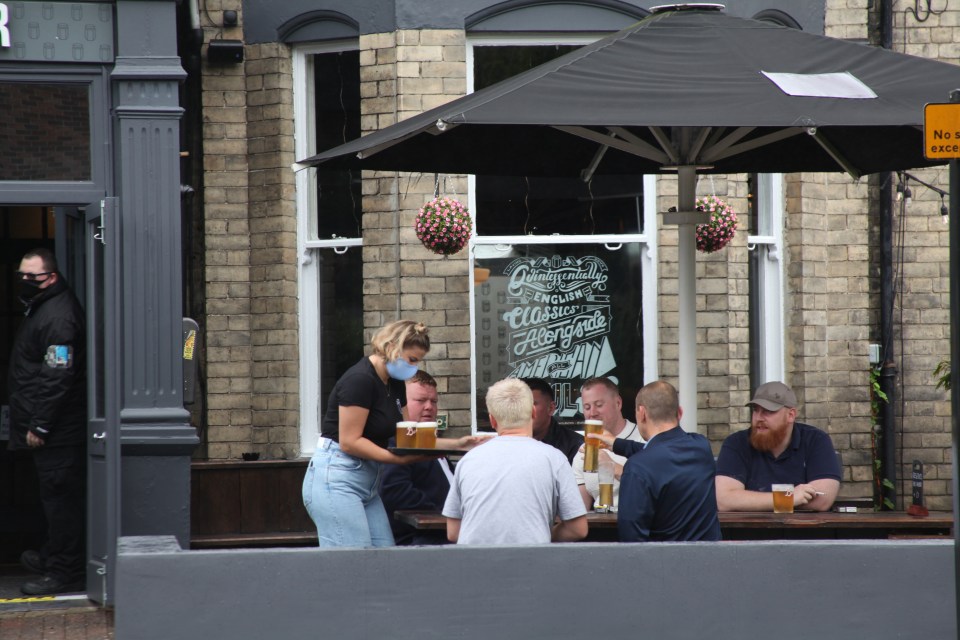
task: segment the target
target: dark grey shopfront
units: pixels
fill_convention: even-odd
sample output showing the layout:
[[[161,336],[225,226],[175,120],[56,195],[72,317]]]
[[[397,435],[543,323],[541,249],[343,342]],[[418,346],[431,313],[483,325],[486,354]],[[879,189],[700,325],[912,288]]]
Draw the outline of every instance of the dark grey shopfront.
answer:
[[[189,540],[189,463],[197,438],[183,405],[180,180],[180,126],[179,85],[185,76],[177,52],[175,0],[97,2],[0,2],[0,233],[0,365],[5,375],[9,348],[21,309],[11,286],[22,253],[39,245],[54,249],[67,278],[87,312],[89,409],[88,414],[88,594],[95,601],[112,604],[116,540],[119,535],[173,534],[186,546]],[[28,464],[4,452],[0,458],[0,529],[6,556],[27,543],[36,530],[36,509],[30,504]]]

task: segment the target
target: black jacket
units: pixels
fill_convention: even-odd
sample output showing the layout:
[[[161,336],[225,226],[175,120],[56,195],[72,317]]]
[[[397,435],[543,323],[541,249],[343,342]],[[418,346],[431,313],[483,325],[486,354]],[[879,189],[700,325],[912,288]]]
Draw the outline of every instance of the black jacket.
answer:
[[[59,280],[31,300],[26,310],[25,317],[14,341],[11,354],[8,381],[11,427],[9,449],[26,449],[26,434],[28,430],[44,440],[46,446],[62,446],[86,443],[85,315],[77,300],[61,276]]]

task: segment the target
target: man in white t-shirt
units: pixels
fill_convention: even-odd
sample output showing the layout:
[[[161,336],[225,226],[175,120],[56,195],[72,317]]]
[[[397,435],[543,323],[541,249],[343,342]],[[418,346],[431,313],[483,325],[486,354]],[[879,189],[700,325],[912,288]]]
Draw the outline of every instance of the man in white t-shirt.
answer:
[[[635,424],[622,416],[622,400],[617,385],[604,376],[587,380],[581,388],[581,402],[584,419],[602,420],[604,432],[613,437],[640,442],[645,442]],[[597,473],[585,473],[583,469],[584,461],[584,453],[582,447],[573,461],[574,474],[584,504],[588,510],[592,510],[599,493]],[[598,456],[608,456],[614,463],[614,507],[618,506],[620,478],[627,458],[602,449]]]
[[[459,462],[443,509],[449,540],[461,544],[533,544],[581,540],[588,534],[586,511],[581,501],[566,456],[558,450],[533,438],[533,399],[531,389],[521,380],[510,378],[496,383],[487,392],[486,401],[490,422],[499,435],[469,451]]]

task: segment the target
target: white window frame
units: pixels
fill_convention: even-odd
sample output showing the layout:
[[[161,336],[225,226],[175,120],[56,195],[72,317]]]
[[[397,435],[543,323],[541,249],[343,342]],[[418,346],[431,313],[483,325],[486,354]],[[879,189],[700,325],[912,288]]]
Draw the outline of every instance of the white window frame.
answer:
[[[751,282],[750,287],[757,291],[760,308],[759,346],[761,353],[758,385],[770,381],[785,381],[785,319],[783,221],[785,210],[785,188],[782,174],[757,174],[757,235],[747,237],[748,250],[758,252],[757,282]]]
[[[476,224],[469,245],[469,273],[473,273],[475,262],[475,249],[480,246],[508,247],[512,245],[550,244],[601,244],[611,248],[627,243],[641,244],[641,278],[643,314],[644,380],[651,381],[659,378],[658,275],[657,214],[657,181],[655,175],[643,175],[643,214],[644,234],[546,235],[481,236],[476,234]],[[588,44],[608,34],[556,34],[552,35],[482,36],[469,36],[466,45],[466,71],[467,93],[474,92],[474,46],[529,46]],[[470,344],[471,360],[471,389],[478,389],[477,370],[478,354],[474,326],[476,321],[475,286],[472,276],[469,281]],[[476,180],[474,175],[468,175],[468,201],[470,210],[482,216],[476,207]],[[477,433],[477,398],[474,392],[471,397],[472,432]]]
[[[296,172],[297,242],[298,270],[299,377],[299,416],[300,456],[310,456],[314,452],[320,431],[320,400],[329,390],[320,388],[320,309],[320,271],[315,258],[321,250],[328,249],[341,253],[363,245],[362,237],[319,240],[317,226],[316,171],[313,167]],[[315,154],[315,117],[313,63],[312,55],[357,50],[360,46],[356,39],[319,44],[295,45],[292,50],[295,158],[302,159]]]

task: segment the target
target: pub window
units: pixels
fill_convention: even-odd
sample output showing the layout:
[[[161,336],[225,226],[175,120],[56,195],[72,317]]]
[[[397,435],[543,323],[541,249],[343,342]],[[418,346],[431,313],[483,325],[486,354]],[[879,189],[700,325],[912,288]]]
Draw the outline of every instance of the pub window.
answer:
[[[657,377],[656,344],[656,249],[646,230],[655,230],[654,179],[640,175],[596,176],[591,179],[477,175],[470,178],[471,206],[476,218],[476,233],[471,242],[472,281],[473,411],[479,429],[487,426],[482,395],[493,382],[506,377],[539,377],[554,387],[559,422],[573,421],[580,412],[579,389],[585,379],[604,375],[618,382],[626,410],[640,386]],[[468,91],[477,90],[560,56],[594,39],[585,37],[562,41],[510,38],[476,38],[468,43]]]
[[[531,176],[491,176],[477,175],[474,179],[474,205],[477,212],[477,234],[482,235],[564,235],[618,233],[642,233],[642,216],[637,215],[637,203],[642,197],[642,176],[596,176],[586,182],[577,178],[555,178]],[[577,44],[530,43],[526,44],[499,44],[495,41],[478,41],[472,48],[472,90],[479,90],[565,54],[587,43],[591,39],[583,39]]]
[[[4,124],[0,130],[0,181],[90,181],[92,177],[90,130],[90,85],[86,83],[43,83],[2,81],[0,85],[0,114],[3,114]]]
[[[558,420],[571,420],[581,411],[577,403],[581,383],[594,376],[607,376],[617,380],[627,408],[644,380],[643,299],[639,283],[642,270],[641,243],[625,243],[619,246],[576,242],[568,243],[477,245],[474,252],[475,273],[484,274],[474,286],[476,361],[476,385],[481,391],[504,377],[543,378],[554,386]]]
[[[312,453],[329,393],[338,378],[363,356],[362,283],[362,209],[361,176],[359,171],[310,168],[297,172],[298,240],[300,276],[299,280],[301,452],[304,456]],[[319,45],[301,45],[294,47],[295,157],[304,158],[360,136],[360,87],[359,56],[356,41]]]

